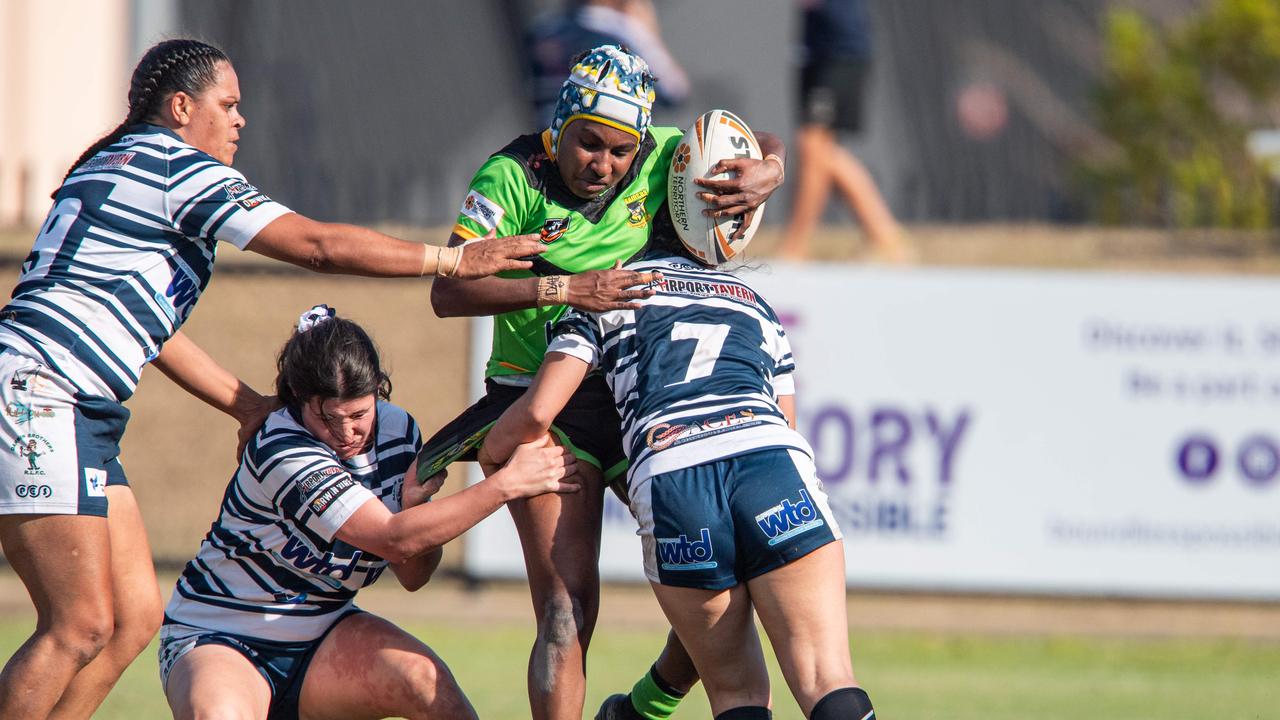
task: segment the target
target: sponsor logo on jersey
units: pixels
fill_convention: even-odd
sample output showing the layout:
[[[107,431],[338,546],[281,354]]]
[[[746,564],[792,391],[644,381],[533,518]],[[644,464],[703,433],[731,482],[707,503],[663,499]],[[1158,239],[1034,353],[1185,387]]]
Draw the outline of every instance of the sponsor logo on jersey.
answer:
[[[53,489],[50,485],[44,484],[19,484],[15,486],[15,494],[20,498],[50,498],[54,493]]]
[[[747,287],[730,283],[713,283],[675,278],[665,278],[658,286],[660,291],[665,292],[703,297],[726,297],[744,301],[754,304],[758,302],[757,295]]]
[[[799,500],[784,499],[781,503],[766,510],[755,517],[757,524],[768,540],[768,544],[772,546],[802,533],[822,527],[825,523],[806,489],[801,489]]]
[[[703,437],[707,437],[739,428],[745,423],[753,424],[763,421],[755,417],[755,411],[751,409],[743,409],[725,415],[699,419],[687,424],[657,423],[646,432],[646,443],[653,451],[659,451]]]
[[[355,486],[356,482],[349,476],[338,479],[334,484],[327,488],[310,501],[310,508],[317,515],[321,515],[331,506],[334,501],[351,488]]]
[[[545,244],[549,244],[561,238],[569,228],[571,219],[570,217],[547,219],[540,232],[541,241]]]
[[[461,213],[479,224],[486,230],[495,230],[505,214],[505,210],[476,190],[471,190],[462,203]]]
[[[86,489],[86,494],[92,497],[105,497],[105,490],[108,478],[106,470],[93,468],[84,468],[84,478]]]
[[[5,405],[5,414],[20,423],[28,423],[38,418],[47,419],[55,416],[54,409],[46,407],[38,408],[29,406],[21,402],[15,401]]]
[[[22,473],[29,476],[42,476],[46,474],[44,469],[40,467],[40,459],[54,451],[52,444],[42,435],[31,433],[24,435],[18,435],[11,445],[11,450],[16,454],[26,460],[28,464]]]
[[[163,293],[156,293],[154,297],[161,308],[173,323],[180,324],[184,322],[193,308],[199,293],[199,284],[195,277],[182,266],[176,266],[171,280]]]
[[[229,200],[235,202],[245,209],[250,210],[270,200],[268,196],[260,192],[255,186],[243,181],[238,181],[223,187]]]
[[[135,154],[134,152],[124,152],[120,153],[100,154],[91,158],[82,165],[80,169],[83,171],[91,171],[105,169],[113,169],[123,167],[129,164]]]
[[[342,468],[335,466],[329,466],[312,472],[307,475],[298,481],[297,485],[302,493],[308,494],[315,489],[323,482],[334,475],[343,472]]]
[[[641,191],[623,198],[629,213],[628,224],[632,227],[640,228],[645,226],[649,220],[649,215],[644,203],[648,195],[647,189]]]
[[[341,560],[337,559],[333,552],[327,552],[322,556],[318,557],[311,552],[308,547],[292,535],[281,552],[281,556],[296,568],[318,575],[322,575],[345,581],[352,576],[363,553],[359,550],[355,550],[349,559]]]
[[[10,379],[10,386],[13,390],[34,392],[40,388],[43,384],[43,380],[36,370],[18,370]]]
[[[719,565],[714,559],[714,549],[708,528],[701,528],[698,540],[691,540],[683,534],[676,538],[656,538],[660,565],[662,569],[670,571],[688,571],[714,568]]]

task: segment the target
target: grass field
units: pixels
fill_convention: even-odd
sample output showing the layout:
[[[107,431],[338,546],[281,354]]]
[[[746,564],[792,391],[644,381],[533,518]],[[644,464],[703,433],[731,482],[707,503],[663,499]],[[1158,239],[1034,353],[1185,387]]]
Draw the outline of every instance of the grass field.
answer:
[[[1143,639],[942,635],[907,632],[858,632],[852,638],[857,671],[885,720],[1016,720],[1174,718],[1280,718],[1280,646],[1235,639]],[[523,683],[524,661],[532,634],[528,627],[506,625],[484,629],[440,623],[411,623],[407,628],[430,644],[448,662],[482,718],[527,718]],[[589,698],[591,709],[611,691],[628,687],[662,647],[662,631],[629,629],[602,632],[592,647]],[[158,684],[154,645],[131,668],[95,718],[130,720],[169,717]],[[8,655],[24,638],[31,626],[8,618],[0,624],[0,655]],[[773,667],[776,718],[802,718]],[[686,699],[677,718],[709,717],[705,697],[698,691]]]
[[[1272,720],[1280,717],[1280,612],[1274,604],[1168,603],[1105,600],[854,595],[850,598],[851,641],[856,671],[885,720],[1071,720],[1202,719]],[[524,586],[500,582],[475,593],[451,581],[410,596],[388,581],[363,591],[360,605],[401,624],[434,648],[449,664],[483,719],[528,718],[524,689],[525,662],[533,631]],[[628,688],[656,655],[663,642],[665,625],[646,587],[608,588],[590,658],[588,718],[605,695]],[[159,686],[154,645],[136,661],[95,718],[139,720],[169,717]],[[11,573],[0,573],[0,657],[8,657],[30,632],[34,619],[21,587]],[[777,719],[801,719],[770,656]],[[699,689],[684,702],[677,718],[709,718],[709,707]],[[161,580],[167,594],[172,578]]]

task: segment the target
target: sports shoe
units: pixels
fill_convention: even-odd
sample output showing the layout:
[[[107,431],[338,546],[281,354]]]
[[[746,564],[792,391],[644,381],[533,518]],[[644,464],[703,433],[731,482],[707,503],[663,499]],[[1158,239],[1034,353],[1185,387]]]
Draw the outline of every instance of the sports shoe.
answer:
[[[604,701],[595,715],[593,720],[644,720],[633,707],[628,694],[618,693],[610,696]]]

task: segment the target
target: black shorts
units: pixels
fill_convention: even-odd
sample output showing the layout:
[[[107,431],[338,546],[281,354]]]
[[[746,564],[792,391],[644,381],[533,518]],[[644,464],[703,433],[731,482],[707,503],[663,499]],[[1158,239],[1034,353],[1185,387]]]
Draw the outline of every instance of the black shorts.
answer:
[[[602,375],[594,374],[587,377],[555,420],[552,430],[576,457],[600,468],[607,483],[625,474],[627,463],[622,447],[621,421],[614,404],[612,393]],[[425,442],[418,456],[418,477],[421,482],[456,461],[475,461],[478,450],[489,430],[505,410],[524,394],[526,387],[504,385],[486,379],[486,395],[466,410]]]
[[[801,68],[800,85],[800,124],[805,125],[817,125],[835,130],[856,132],[862,129],[863,97],[869,70],[869,62],[858,58],[836,58],[817,58]]]

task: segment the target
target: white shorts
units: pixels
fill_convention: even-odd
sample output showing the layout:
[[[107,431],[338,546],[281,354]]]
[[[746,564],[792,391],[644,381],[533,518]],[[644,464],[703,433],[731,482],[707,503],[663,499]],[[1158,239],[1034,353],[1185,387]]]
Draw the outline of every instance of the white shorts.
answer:
[[[0,514],[66,514],[107,516],[106,486],[127,483],[118,459],[119,441],[130,413],[120,404],[105,398],[80,395],[66,380],[39,361],[5,348],[0,357]]]

